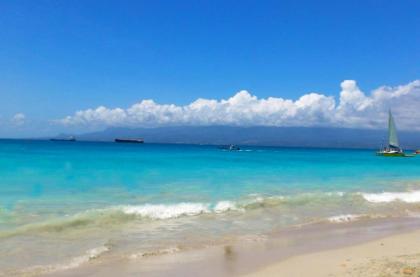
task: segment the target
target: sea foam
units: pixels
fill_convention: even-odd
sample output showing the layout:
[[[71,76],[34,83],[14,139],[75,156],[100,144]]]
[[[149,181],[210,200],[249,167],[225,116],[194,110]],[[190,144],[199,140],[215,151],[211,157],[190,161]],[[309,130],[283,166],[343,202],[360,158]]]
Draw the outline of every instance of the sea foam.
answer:
[[[210,213],[211,211],[208,204],[198,203],[180,203],[176,204],[169,205],[159,204],[155,205],[151,204],[148,204],[136,206],[124,206],[120,209],[126,214],[133,214],[154,219],[164,219],[175,218],[183,216],[192,216],[201,214],[206,213]]]
[[[306,205],[311,209],[318,205],[331,201],[335,205],[340,205],[341,201],[352,204],[352,201],[358,201],[362,198],[368,203],[391,203],[395,201],[400,201],[406,203],[420,203],[420,189],[419,191],[403,192],[389,192],[375,193],[361,192],[353,193],[337,191],[323,192],[312,192],[300,193],[292,195],[272,195],[268,196],[255,194],[251,194],[246,197],[235,200],[221,200],[217,202],[184,202],[168,204],[160,203],[156,204],[148,203],[136,205],[120,205],[88,210],[69,216],[58,218],[43,222],[21,226],[15,229],[0,232],[0,238],[4,238],[26,233],[37,232],[53,233],[69,231],[76,229],[82,229],[89,226],[100,227],[117,224],[120,225],[133,220],[140,220],[144,219],[157,220],[165,220],[183,217],[206,215],[205,214],[219,215],[227,213],[246,213],[247,211],[259,209],[270,209],[282,206],[291,208],[296,207],[300,209]],[[326,220],[332,222],[346,222],[359,219],[359,216],[348,214],[341,215],[332,217]]]
[[[167,247],[169,248],[160,249],[148,252],[140,252],[132,254],[127,258],[131,259],[135,259],[147,257],[162,255],[177,253],[178,252],[182,250],[178,247]]]
[[[73,258],[67,262],[57,264],[49,265],[39,265],[30,267],[16,273],[20,275],[21,274],[24,276],[29,276],[36,275],[44,273],[49,273],[49,274],[53,273],[72,269],[77,268],[86,263],[90,261],[98,258],[102,255],[110,250],[110,248],[106,246],[101,246],[99,247],[90,249],[85,252],[85,254]]]
[[[165,219],[176,218],[184,216],[194,216],[202,214],[216,213],[218,214],[227,212],[232,211],[243,211],[243,209],[237,206],[236,202],[228,201],[220,201],[214,205],[207,203],[188,203],[166,204],[154,204],[136,205],[132,205],[122,206],[117,208],[126,214],[135,215],[142,217],[153,219]]]
[[[366,201],[373,203],[387,203],[391,202],[398,201],[409,203],[415,203],[420,202],[420,191],[413,191],[409,192],[393,192],[371,193],[361,193],[361,194]]]
[[[236,203],[231,201],[220,201],[214,206],[213,211],[216,213],[223,213],[229,211],[243,211],[243,209],[238,207]]]
[[[333,216],[327,218],[328,221],[332,223],[345,223],[355,221],[361,219],[362,217],[366,217],[366,215],[354,214],[345,214],[341,215]]]

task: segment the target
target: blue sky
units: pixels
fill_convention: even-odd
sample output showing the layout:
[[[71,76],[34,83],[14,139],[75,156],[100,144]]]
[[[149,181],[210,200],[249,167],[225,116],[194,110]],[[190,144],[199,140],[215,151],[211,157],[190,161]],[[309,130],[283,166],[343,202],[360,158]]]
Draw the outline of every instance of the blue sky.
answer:
[[[44,134],[67,130],[80,131],[90,128],[52,124],[50,120],[66,118],[79,110],[93,109],[102,105],[112,109],[119,107],[125,109],[144,99],[151,99],[162,104],[187,105],[199,98],[214,99],[227,99],[243,89],[261,99],[272,97],[295,100],[311,92],[339,98],[342,80],[357,80],[357,84],[366,94],[383,85],[394,86],[405,85],[419,78],[420,52],[420,1],[197,1],[0,1],[0,135],[7,136],[36,135],[36,130]],[[15,122],[12,118],[21,112],[25,120]],[[111,123],[101,122],[93,128],[101,128]]]

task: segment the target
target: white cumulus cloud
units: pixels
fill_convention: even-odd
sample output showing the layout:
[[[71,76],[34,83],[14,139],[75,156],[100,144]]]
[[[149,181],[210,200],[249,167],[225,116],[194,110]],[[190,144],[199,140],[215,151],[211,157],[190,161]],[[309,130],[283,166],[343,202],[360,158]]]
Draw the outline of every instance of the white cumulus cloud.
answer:
[[[368,94],[362,91],[354,80],[346,80],[341,83],[341,90],[338,100],[334,97],[318,93],[305,94],[296,100],[286,99],[278,97],[259,98],[244,90],[237,93],[230,98],[221,100],[200,98],[187,105],[181,106],[170,104],[159,104],[151,100],[143,100],[127,108],[109,108],[102,106],[96,108],[79,111],[55,122],[66,125],[89,126],[119,126],[142,127],[153,127],[175,125],[213,125],[260,126],[324,126],[370,128],[383,128],[387,119],[386,114],[391,107],[401,129],[413,129],[420,130],[420,80],[396,87],[382,86]]]
[[[21,113],[18,113],[14,115],[11,120],[12,124],[19,126],[23,125],[25,122],[26,117],[25,114]]]

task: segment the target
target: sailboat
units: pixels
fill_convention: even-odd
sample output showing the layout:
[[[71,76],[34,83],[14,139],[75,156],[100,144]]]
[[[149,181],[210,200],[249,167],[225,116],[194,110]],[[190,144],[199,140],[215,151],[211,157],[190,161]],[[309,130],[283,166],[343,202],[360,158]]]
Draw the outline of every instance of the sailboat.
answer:
[[[391,110],[389,110],[388,129],[388,145],[383,148],[377,152],[377,155],[391,157],[410,157],[413,155],[409,155],[405,154],[403,150],[400,146],[395,123],[394,119],[392,115]]]

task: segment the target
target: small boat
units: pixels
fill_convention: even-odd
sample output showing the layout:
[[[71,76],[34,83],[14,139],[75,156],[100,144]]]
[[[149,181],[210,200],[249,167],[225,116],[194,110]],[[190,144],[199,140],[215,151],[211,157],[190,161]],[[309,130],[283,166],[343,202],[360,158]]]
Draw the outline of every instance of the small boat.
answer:
[[[51,138],[50,141],[59,141],[74,142],[76,141],[76,138],[73,136],[68,136],[70,137],[65,137]]]
[[[420,155],[420,150],[416,150],[415,153],[415,154]]]
[[[390,157],[411,157],[414,155],[409,155],[404,153],[403,149],[400,146],[395,123],[390,109],[389,113],[388,124],[388,145],[377,152],[377,155],[381,156]]]
[[[227,145],[219,146],[219,149],[232,151],[236,151],[240,150],[240,146],[239,148],[237,145],[231,144],[232,145]]]
[[[142,138],[116,138],[114,141],[118,143],[144,143],[144,139]]]

